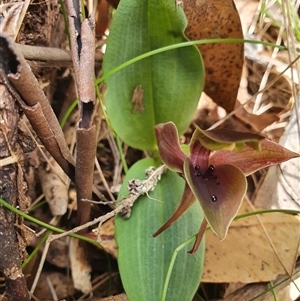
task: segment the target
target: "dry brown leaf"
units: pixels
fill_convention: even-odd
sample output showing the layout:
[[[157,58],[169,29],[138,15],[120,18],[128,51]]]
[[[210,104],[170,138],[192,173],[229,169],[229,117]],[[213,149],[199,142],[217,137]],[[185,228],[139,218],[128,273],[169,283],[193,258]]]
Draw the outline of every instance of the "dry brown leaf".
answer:
[[[68,237],[64,237],[59,239],[52,241],[49,247],[49,249],[46,256],[46,261],[55,266],[61,268],[68,268],[69,266],[68,242]]]
[[[224,43],[222,44],[213,44],[199,45],[198,47],[204,59],[205,71],[205,85],[204,92],[210,97],[219,105],[223,107],[227,112],[231,112],[234,108],[238,91],[242,71],[244,54],[244,48],[243,44]],[[190,40],[225,38],[236,38],[243,39],[243,34],[240,19],[233,0],[185,0],[183,3],[183,8],[188,21],[188,25],[185,32],[186,36]]]
[[[232,223],[227,236],[225,240],[221,242],[211,231],[206,234],[206,251],[204,272],[202,282],[236,282],[249,283],[274,280],[279,274],[285,274],[286,272],[277,257],[274,250],[270,244],[256,216],[246,217]],[[282,263],[289,273],[291,273],[294,265],[294,261],[299,247],[300,231],[299,233],[300,221],[299,216],[293,216],[281,213],[271,213],[260,215],[259,218],[266,230]],[[244,212],[251,211],[248,204],[244,202],[239,213]]]
[[[241,107],[243,108],[239,108],[235,114],[236,119],[237,118],[243,123],[250,129],[259,133],[263,131],[266,127],[270,125],[276,121],[279,121],[279,117],[271,112],[266,112],[259,115],[252,114],[248,112],[245,108]]]
[[[0,11],[3,17],[0,23],[0,32],[4,32],[15,40],[18,34],[28,7],[29,3],[29,1],[20,2],[21,2],[3,3],[2,1]]]
[[[38,170],[38,172],[44,194],[53,216],[61,216],[65,214],[67,210],[68,202],[68,191],[70,182],[64,172],[55,160],[51,157],[49,160],[49,165],[46,169],[42,165]]]
[[[76,239],[71,238],[70,242],[70,246],[69,253],[71,266],[73,283],[75,288],[86,294],[92,291],[91,277],[90,272],[91,274],[92,269],[86,257],[86,255],[83,248],[79,246],[79,241]]]
[[[124,294],[118,294],[120,295],[111,296],[104,298],[99,299],[99,301],[128,301],[128,299],[126,295]]]
[[[52,286],[58,299],[55,300],[61,300],[71,294],[75,291],[73,286],[72,281],[69,276],[62,274],[64,273],[52,271],[50,272],[42,272],[42,273],[34,294],[37,299],[35,300],[50,300],[50,298],[46,296],[51,296],[51,291],[50,287]]]
[[[108,221],[101,225],[100,229],[100,233],[101,245],[105,250],[106,252],[110,254],[115,258],[117,258],[117,245],[114,236],[114,218],[112,218],[108,220]]]

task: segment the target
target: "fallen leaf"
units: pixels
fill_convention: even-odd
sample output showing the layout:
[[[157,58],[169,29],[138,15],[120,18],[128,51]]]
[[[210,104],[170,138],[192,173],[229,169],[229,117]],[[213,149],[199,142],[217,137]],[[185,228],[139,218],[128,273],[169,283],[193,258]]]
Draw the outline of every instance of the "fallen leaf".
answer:
[[[243,124],[249,129],[252,131],[261,132],[268,126],[275,122],[275,121],[279,121],[279,117],[271,112],[266,112],[259,115],[252,114],[248,112],[245,108],[241,107],[235,114],[235,117]]]
[[[124,294],[118,294],[120,295],[111,296],[104,298],[99,299],[99,301],[128,301],[128,299],[126,295]],[[97,301],[96,299],[95,301]]]
[[[70,294],[73,294],[75,291],[71,278],[67,275],[66,275],[61,272],[49,271],[51,272],[42,272],[35,290],[34,295],[37,299],[38,300],[49,300],[51,299],[46,297],[51,295],[51,287],[54,288],[57,298],[59,298],[55,300],[61,300],[65,298]]]
[[[67,210],[69,197],[68,194],[69,185],[70,181],[64,172],[56,161],[51,157],[48,162],[49,165],[46,167],[42,166],[38,169],[38,173],[44,194],[47,202],[50,208],[50,210],[53,216],[61,216],[65,214]]]
[[[275,279],[280,274],[285,274],[286,272],[282,265],[282,263],[290,274],[294,266],[294,260],[297,254],[300,254],[299,246],[300,232],[299,234],[300,217],[281,213],[269,213],[259,216],[261,225],[256,216],[246,217],[232,223],[225,240],[221,242],[210,230],[206,236],[206,250],[204,272],[202,281],[218,283],[225,282],[239,282],[246,283],[268,281]],[[264,226],[272,242],[279,257],[280,261],[278,259],[275,252],[265,234],[262,228],[261,224]],[[239,213],[253,211],[245,201]]]
[[[101,225],[100,230],[100,236],[101,242],[100,240],[101,245],[105,250],[106,252],[110,254],[115,258],[117,258],[117,245],[114,236],[114,219],[109,219],[108,221]]]
[[[68,268],[69,266],[68,242],[68,237],[64,237],[59,239],[58,239],[51,242],[48,252],[47,251],[46,261],[51,264],[57,267],[62,268]]]
[[[223,107],[227,112],[231,112],[234,108],[238,91],[242,71],[244,56],[244,48],[243,44],[226,43],[212,44],[199,45],[198,47],[203,57],[205,69],[205,85],[204,92],[210,97],[219,105]],[[233,0],[185,0],[183,3],[183,8],[188,21],[188,25],[185,31],[186,36],[190,40],[226,38],[236,38],[243,39],[243,34],[240,19]]]
[[[76,239],[71,238],[70,243],[69,255],[70,257],[70,264],[72,272],[72,276],[74,287],[75,288],[86,294],[92,292],[91,276],[90,274],[92,270],[92,268],[87,260],[85,252],[83,248],[79,246],[79,241]]]

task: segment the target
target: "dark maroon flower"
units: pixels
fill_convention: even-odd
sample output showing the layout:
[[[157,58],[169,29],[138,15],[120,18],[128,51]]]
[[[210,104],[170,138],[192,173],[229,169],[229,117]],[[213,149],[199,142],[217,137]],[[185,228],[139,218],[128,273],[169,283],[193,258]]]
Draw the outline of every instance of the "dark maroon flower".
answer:
[[[247,185],[246,176],[262,168],[283,162],[299,155],[286,149],[279,145],[267,140],[261,135],[254,133],[238,132],[225,129],[219,129],[206,131],[196,128],[189,145],[189,155],[185,154],[181,149],[177,130],[173,122],[156,125],[156,133],[159,151],[162,160],[168,168],[182,174],[186,181],[186,184],[183,196],[178,208],[168,221],[153,235],[155,236],[159,234],[167,228],[183,214],[193,203],[196,197],[200,204],[204,213],[205,217],[211,228],[221,240],[225,238],[230,224],[237,213],[247,190]]]

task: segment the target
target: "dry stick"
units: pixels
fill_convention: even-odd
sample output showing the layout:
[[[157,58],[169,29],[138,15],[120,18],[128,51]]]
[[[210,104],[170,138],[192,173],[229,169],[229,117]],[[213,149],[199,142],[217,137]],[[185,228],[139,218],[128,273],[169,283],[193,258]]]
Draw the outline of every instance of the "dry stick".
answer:
[[[50,47],[34,46],[20,44],[16,44],[16,46],[27,60],[41,61],[50,62],[53,64],[53,62],[72,62],[72,58],[71,53],[69,50],[65,50],[63,49]],[[103,57],[102,53],[95,53],[95,61],[102,61]]]
[[[122,165],[120,161],[120,156],[115,140],[110,132],[109,134],[108,132],[107,138],[109,145],[113,155],[114,161],[114,166],[115,166],[113,178],[113,186],[116,186],[117,184],[118,182],[119,184],[121,179]]]
[[[261,80],[259,88],[259,91],[261,91],[265,89],[267,82],[268,81],[270,72],[273,66],[273,59],[275,59],[279,51],[279,48],[274,48],[270,59],[267,66],[266,70]],[[262,101],[263,93],[261,93],[257,95],[255,103],[254,102],[253,114],[259,115],[263,112],[259,109],[261,109],[261,105]],[[284,26],[281,26],[279,32],[276,43],[276,45],[280,45],[282,41],[283,27]]]
[[[17,100],[20,106],[29,120],[34,130],[48,151],[58,163],[69,177],[74,181],[75,177],[74,160],[65,141],[64,136],[57,119],[49,103],[36,78],[33,74],[20,51],[19,51],[10,37],[0,34],[0,51],[1,65],[5,84],[9,90]]]
[[[46,259],[50,245],[51,244],[46,242],[39,264],[34,280],[30,290],[30,293],[32,296],[36,288],[38,282],[40,278],[41,273],[44,266],[44,263]],[[51,220],[50,224],[56,226],[60,220],[61,217],[57,216]]]
[[[95,27],[95,23],[91,15],[81,23],[80,9],[78,2],[66,1],[68,13],[69,27],[72,56],[74,70],[79,99],[79,106],[80,118],[76,132],[77,140],[77,150],[75,183],[77,192],[77,224],[82,225],[89,221],[90,218],[91,202],[81,202],[81,199],[92,199],[94,160],[96,156],[96,127],[93,122],[96,104],[96,95],[94,83],[94,76],[95,36],[94,31]]]
[[[95,165],[98,172],[101,180],[111,200],[111,201],[115,202],[115,199],[109,188],[109,186],[105,178],[100,165],[97,158],[95,158]]]
[[[126,198],[122,199],[120,205],[112,211],[80,226],[76,227],[71,230],[61,234],[52,235],[48,238],[47,242],[49,243],[55,240],[68,235],[72,233],[76,233],[80,231],[96,224],[102,224],[109,219],[119,214],[126,218],[130,216],[131,207],[133,206],[135,201],[141,196],[147,194],[154,189],[157,183],[161,176],[165,172],[166,168],[164,165],[149,173],[151,174],[143,181],[137,180],[133,180],[129,181],[128,188],[130,194]]]
[[[52,282],[50,278],[47,275],[46,280],[47,284],[49,289],[52,296],[52,300],[59,300],[57,296],[57,294]]]

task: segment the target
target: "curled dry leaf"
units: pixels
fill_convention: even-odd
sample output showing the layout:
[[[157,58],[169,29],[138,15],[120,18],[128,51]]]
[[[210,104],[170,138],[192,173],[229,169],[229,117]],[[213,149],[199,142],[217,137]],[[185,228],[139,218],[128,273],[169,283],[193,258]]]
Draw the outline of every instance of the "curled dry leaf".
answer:
[[[210,97],[219,105],[223,107],[227,112],[231,112],[234,108],[241,76],[244,56],[244,48],[243,44],[227,43],[220,43],[218,44],[211,44],[199,45],[198,47],[203,57],[205,69],[205,85],[204,92]],[[185,0],[183,3],[183,8],[188,21],[188,25],[185,31],[187,38],[191,40],[227,38],[234,38],[243,39],[243,34],[240,19],[233,0]]]

